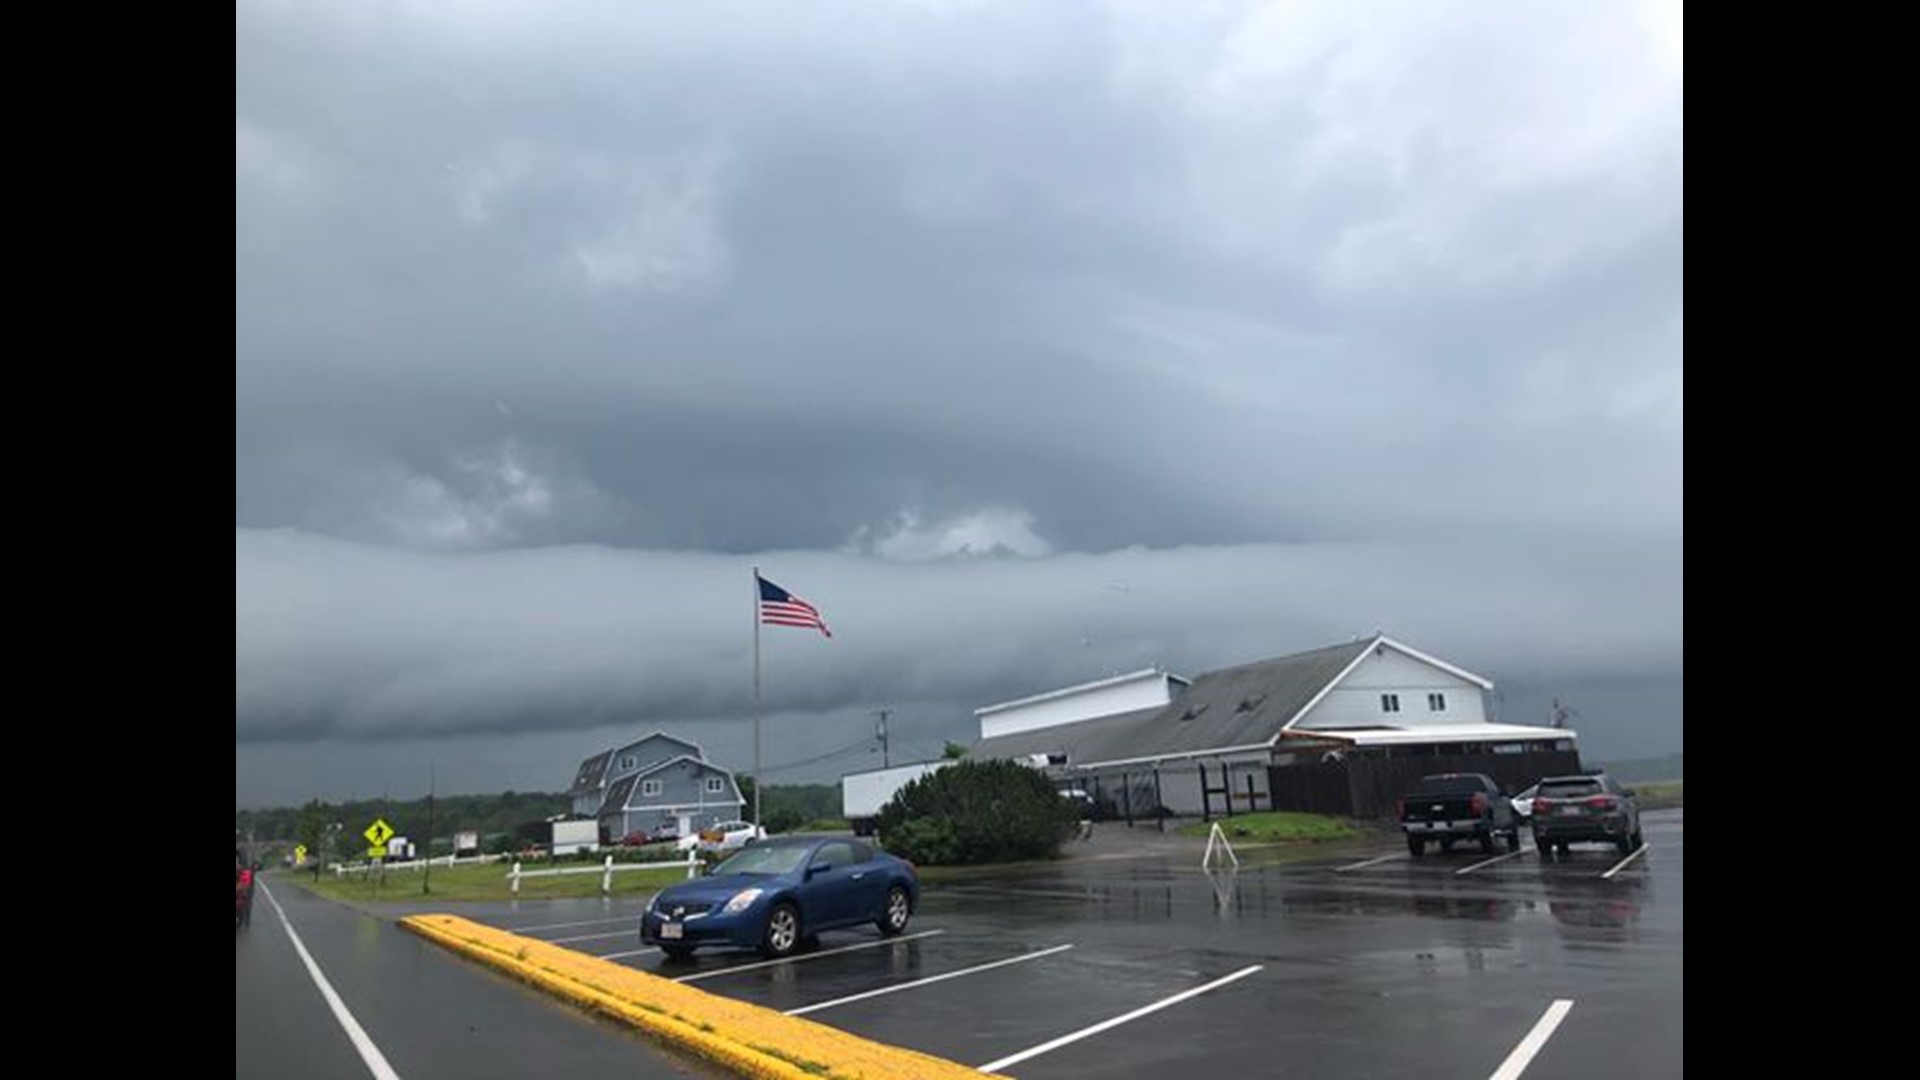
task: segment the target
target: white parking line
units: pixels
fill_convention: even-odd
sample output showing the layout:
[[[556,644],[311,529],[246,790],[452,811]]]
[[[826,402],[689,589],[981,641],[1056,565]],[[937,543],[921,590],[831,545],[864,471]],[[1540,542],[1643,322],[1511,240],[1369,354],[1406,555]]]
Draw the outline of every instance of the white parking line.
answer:
[[[974,973],[1032,960],[1074,948],[1071,943],[921,979],[827,1001],[787,1011],[785,1015],[798,1016],[852,1002],[885,995],[951,979]]]
[[[1644,844],[1628,855],[1610,869],[1601,875],[1603,880],[1610,879],[1622,869],[1635,859],[1646,853],[1648,845]]]
[[[1492,1075],[1491,1080],[1516,1080],[1539,1051],[1575,1003],[1569,999],[1560,999],[1553,1002],[1540,1019]]]
[[[659,948],[649,947],[636,950],[600,955],[595,958],[605,960],[614,960],[658,952]]]
[[[1495,864],[1522,855],[1522,850],[1516,850],[1480,861],[1455,871],[1456,876],[1463,875],[1482,867]]]
[[[624,930],[611,932],[567,937],[554,939],[543,939],[549,944],[561,944],[616,937],[634,936],[639,928],[637,920],[635,925]]]
[[[1410,854],[1404,853],[1381,856],[1361,862],[1335,868],[1335,872],[1343,872],[1363,868],[1387,861],[1409,858]]]
[[[690,982],[732,973],[807,960],[943,934],[944,930],[936,929],[917,933],[884,938],[856,945],[792,956],[786,958],[732,966],[678,977],[675,982]]]
[[[1253,965],[1232,974],[1199,987],[1193,988],[1149,1005],[978,1067],[979,1072],[992,1073],[1134,1020],[1225,985],[1261,970],[1264,965]]]
[[[314,982],[371,1073],[378,1080],[399,1080],[398,1075],[348,1009],[318,966],[282,909],[262,881],[258,887],[265,894]]]
[[[636,921],[641,915],[637,912],[629,915],[571,922],[520,927],[502,927],[506,932],[522,934],[550,930],[563,929],[616,922]]]

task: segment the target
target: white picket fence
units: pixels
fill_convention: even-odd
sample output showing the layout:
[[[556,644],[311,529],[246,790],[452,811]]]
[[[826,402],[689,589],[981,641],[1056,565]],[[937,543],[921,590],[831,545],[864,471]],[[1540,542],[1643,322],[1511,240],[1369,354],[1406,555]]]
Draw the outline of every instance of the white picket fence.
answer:
[[[432,866],[449,867],[460,865],[489,864],[505,860],[509,856],[496,854],[456,858],[452,856],[436,857],[430,860]],[[372,862],[358,862],[345,864],[332,864],[338,878],[349,873],[362,873],[381,868],[383,864]],[[383,863],[388,870],[407,870],[418,869],[428,864],[429,860],[423,859]]]
[[[616,864],[610,855],[606,857],[602,866],[567,867],[542,870],[523,871],[521,862],[515,861],[507,876],[510,882],[510,891],[517,896],[522,878],[544,877],[590,873],[602,873],[602,894],[611,893],[613,874],[618,871],[657,869],[685,866],[688,879],[697,876],[701,862],[697,851],[690,850],[684,862],[644,862]]]
[[[524,871],[522,862],[516,859],[506,875],[512,894],[519,894],[521,879],[582,874],[602,874],[602,894],[611,893],[613,875],[617,872],[652,869],[685,868],[688,879],[697,876],[702,863],[697,850],[689,850],[685,861],[667,861],[615,863],[611,854],[600,864]],[[436,857],[430,861],[433,866],[448,866],[497,863],[511,857],[504,855],[488,855],[465,858]],[[350,864],[333,864],[337,878],[382,868],[380,863],[363,862]],[[386,870],[407,870],[418,869],[427,864],[426,860],[385,863]]]

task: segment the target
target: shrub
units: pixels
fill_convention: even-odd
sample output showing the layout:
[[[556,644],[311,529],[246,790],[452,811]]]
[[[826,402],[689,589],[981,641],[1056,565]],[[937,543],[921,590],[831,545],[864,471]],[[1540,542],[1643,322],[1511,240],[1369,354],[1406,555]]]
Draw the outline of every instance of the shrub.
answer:
[[[790,832],[801,827],[805,822],[805,816],[796,808],[783,806],[765,813],[764,827],[769,834],[776,834]]]
[[[1010,761],[963,761],[914,780],[899,791],[879,812],[878,829],[886,850],[925,865],[975,864],[1052,857],[1077,829],[1077,816],[1070,802],[1060,797],[1053,782],[1039,771]]]

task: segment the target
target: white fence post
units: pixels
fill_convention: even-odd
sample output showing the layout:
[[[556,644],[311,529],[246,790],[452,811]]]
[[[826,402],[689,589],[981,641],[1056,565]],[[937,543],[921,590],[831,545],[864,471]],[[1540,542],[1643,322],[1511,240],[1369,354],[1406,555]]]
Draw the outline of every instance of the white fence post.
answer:
[[[510,875],[511,885],[511,891],[516,897],[520,889],[521,867],[521,862],[516,860],[513,864]]]
[[[603,895],[609,895],[611,891],[611,886],[613,871],[613,856],[609,854],[605,857],[604,866],[602,888]]]
[[[689,850],[687,861],[687,878],[691,879],[696,876],[695,870],[699,863],[699,853],[697,848]]]

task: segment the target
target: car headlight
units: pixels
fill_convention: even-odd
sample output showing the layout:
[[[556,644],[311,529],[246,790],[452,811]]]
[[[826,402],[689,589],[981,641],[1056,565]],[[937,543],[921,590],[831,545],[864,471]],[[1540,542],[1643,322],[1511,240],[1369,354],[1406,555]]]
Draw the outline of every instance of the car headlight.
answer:
[[[756,888],[750,888],[742,891],[731,898],[723,909],[723,914],[735,914],[745,910],[753,904],[762,894],[763,890]]]

